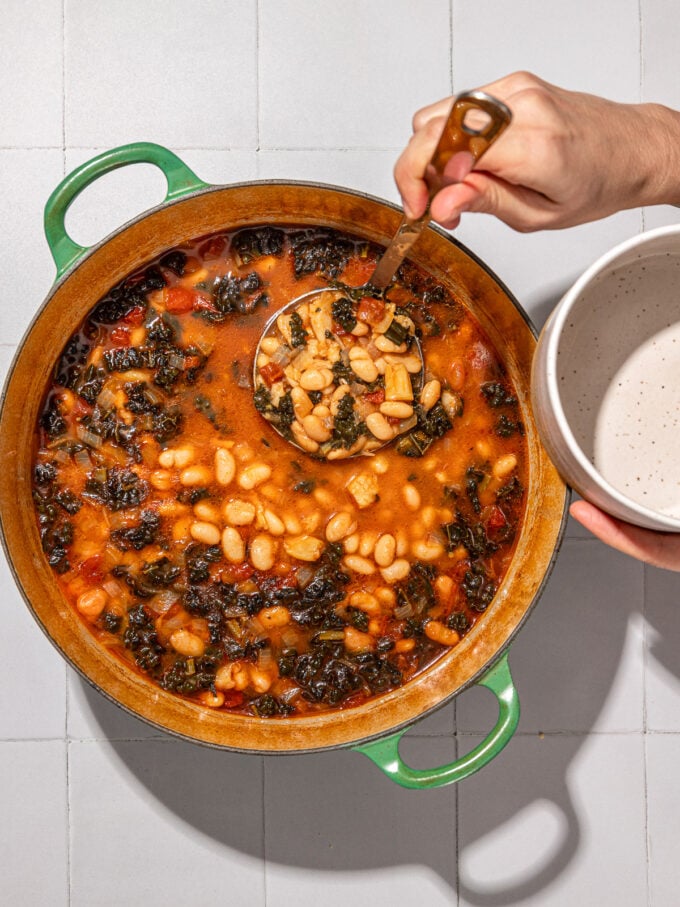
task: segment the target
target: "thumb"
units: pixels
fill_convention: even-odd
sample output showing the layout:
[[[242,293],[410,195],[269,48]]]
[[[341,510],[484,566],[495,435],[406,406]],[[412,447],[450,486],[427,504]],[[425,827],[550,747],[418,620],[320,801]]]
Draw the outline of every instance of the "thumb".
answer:
[[[542,194],[520,186],[516,186],[482,171],[472,171],[463,182],[446,187],[439,192],[432,202],[430,211],[434,220],[446,227],[458,219],[463,211],[492,214],[512,228],[524,232],[529,232],[547,227],[555,216],[555,204]]]

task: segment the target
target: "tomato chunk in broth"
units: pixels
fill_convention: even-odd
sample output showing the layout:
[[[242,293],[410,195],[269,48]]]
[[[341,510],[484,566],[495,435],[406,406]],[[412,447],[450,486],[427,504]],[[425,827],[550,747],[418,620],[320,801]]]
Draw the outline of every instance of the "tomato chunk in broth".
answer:
[[[470,312],[424,271],[406,264],[383,297],[352,290],[366,282],[381,250],[334,230],[289,226],[258,226],[204,238],[168,252],[124,280],[98,301],[58,358],[35,433],[34,502],[43,549],[67,600],[104,647],[165,690],[213,709],[277,718],[352,707],[401,686],[457,644],[491,603],[507,568],[524,511],[528,456],[516,393],[496,352]],[[265,345],[257,365],[257,392],[253,386],[253,355],[262,330],[273,314],[293,298],[318,287],[334,291],[322,316],[287,324],[283,336]],[[424,358],[424,372],[412,346],[417,335]],[[371,455],[348,456],[367,445]],[[323,388],[309,371],[323,372]]]

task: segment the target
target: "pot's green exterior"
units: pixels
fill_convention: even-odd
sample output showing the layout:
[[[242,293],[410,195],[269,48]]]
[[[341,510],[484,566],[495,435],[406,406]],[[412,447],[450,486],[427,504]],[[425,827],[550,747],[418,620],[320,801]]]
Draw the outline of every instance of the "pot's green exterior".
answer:
[[[510,673],[506,652],[496,664],[479,679],[478,684],[491,690],[497,698],[499,706],[499,715],[496,725],[487,737],[469,753],[449,764],[435,768],[423,770],[413,769],[402,760],[399,753],[399,743],[407,729],[353,749],[368,757],[394,782],[404,787],[414,789],[426,789],[444,786],[460,781],[478,771],[495,758],[510,741],[518,725],[520,714],[519,698]]]
[[[210,184],[203,182],[181,159],[164,147],[151,143],[133,143],[106,151],[77,168],[62,181],[52,193],[45,206],[44,219],[45,236],[56,265],[58,279],[89,250],[75,242],[67,235],[65,227],[65,216],[68,209],[79,193],[98,178],[125,165],[136,163],[151,163],[160,168],[166,177],[168,188],[163,204],[201,189],[210,188]]]

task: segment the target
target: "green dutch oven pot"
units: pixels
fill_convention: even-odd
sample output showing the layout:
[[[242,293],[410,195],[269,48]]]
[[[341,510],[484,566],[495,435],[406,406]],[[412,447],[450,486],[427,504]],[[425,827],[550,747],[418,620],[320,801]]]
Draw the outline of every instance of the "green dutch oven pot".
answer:
[[[65,178],[49,198],[45,211],[45,232],[57,269],[57,280],[33,320],[15,356],[3,391],[0,413],[0,525],[6,553],[18,587],[37,622],[70,664],[90,683],[113,702],[160,729],[189,740],[234,751],[263,754],[308,753],[349,746],[368,757],[393,781],[407,788],[433,788],[462,780],[493,760],[511,739],[519,721],[519,703],[507,660],[508,647],[538,599],[552,567],[566,521],[567,490],[540,444],[529,405],[529,381],[536,334],[526,314],[484,264],[439,228],[429,226],[409,257],[449,288],[472,311],[499,352],[519,394],[530,459],[527,511],[509,570],[490,607],[458,645],[406,685],[357,708],[313,716],[270,720],[209,710],[161,691],[101,647],[63,598],[42,552],[31,501],[31,459],[34,429],[41,400],[60,350],[95,302],[122,278],[169,248],[210,233],[262,223],[329,226],[386,246],[400,222],[400,210],[392,204],[343,188],[300,182],[254,182],[223,186],[206,184],[172,152],[155,144],[138,143],[117,148],[93,158]],[[154,163],[166,175],[168,189],[165,200],[90,249],[77,244],[66,234],[64,214],[79,193],[97,178],[121,166],[140,162]],[[496,725],[478,746],[454,763],[426,770],[411,769],[399,756],[399,740],[414,722],[439,708],[474,683],[488,688],[497,698],[499,713]]]

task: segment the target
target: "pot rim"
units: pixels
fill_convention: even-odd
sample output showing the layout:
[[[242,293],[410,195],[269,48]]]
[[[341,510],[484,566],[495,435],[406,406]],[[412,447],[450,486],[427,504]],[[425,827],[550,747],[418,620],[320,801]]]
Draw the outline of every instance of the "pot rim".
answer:
[[[355,746],[373,741],[403,730],[442,707],[479,680],[509,647],[538,601],[548,581],[557,558],[566,527],[569,493],[565,487],[561,515],[550,556],[531,598],[505,640],[481,666],[455,689],[415,715],[381,729],[345,740],[322,745],[300,746],[290,749],[276,749],[235,745],[201,738],[140,713],[105,689],[82,668],[48,630],[36,612],[22,583],[11,555],[6,533],[4,513],[0,510],[0,537],[13,577],[26,604],[48,639],[87,683],[120,708],[163,732],[187,741],[239,753],[268,754],[310,753]],[[117,237],[157,213],[194,199],[223,191],[264,187],[300,187],[305,189],[328,191],[364,200],[397,213],[402,211],[395,203],[351,188],[310,181],[277,179],[247,181],[236,183],[209,185],[187,193],[180,198],[168,200],[142,212],[88,248],[64,270],[52,286],[31,320],[19,344],[5,380],[0,400],[0,420],[5,407],[7,392],[24,347],[42,313],[54,296],[79,268]],[[473,262],[500,289],[535,339],[537,332],[529,316],[505,285],[477,255],[437,225],[431,224],[427,227]],[[403,687],[382,696],[377,700],[383,703],[403,693]],[[349,714],[341,710],[330,714],[340,721]],[[289,726],[309,719],[285,718]],[[280,223],[293,223],[296,219],[281,215]]]
[[[584,452],[572,430],[563,407],[559,384],[557,364],[560,346],[566,322],[585,289],[599,276],[631,250],[642,249],[649,243],[661,237],[680,235],[680,225],[670,225],[647,231],[623,241],[594,261],[567,291],[553,311],[544,329],[546,335],[545,346],[545,373],[543,377],[546,383],[548,402],[559,430],[570,454],[577,463],[578,468],[624,512],[629,512],[631,521],[636,514],[648,526],[655,523],[658,530],[680,533],[680,519],[661,513],[635,501],[621,492],[601,475]]]

